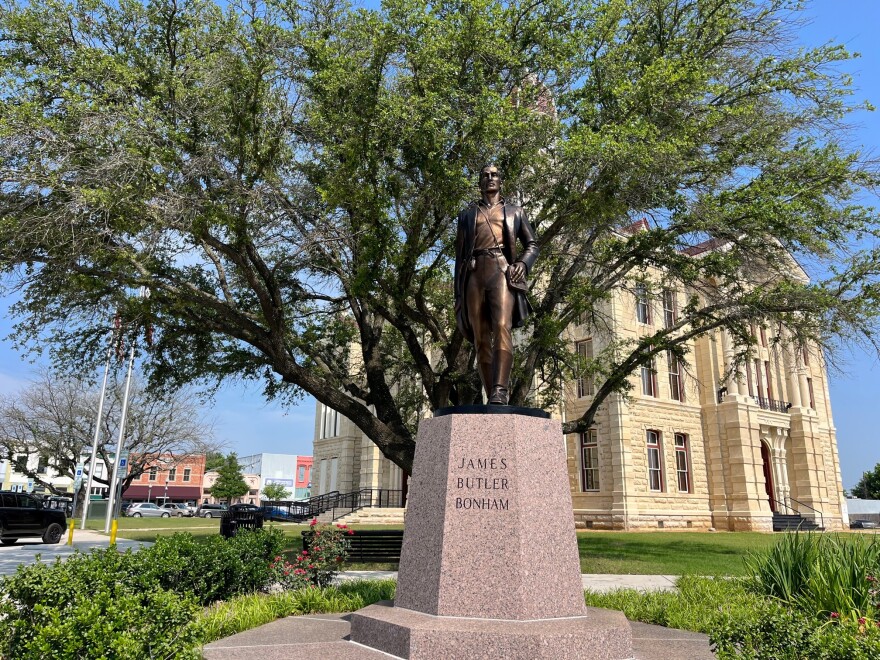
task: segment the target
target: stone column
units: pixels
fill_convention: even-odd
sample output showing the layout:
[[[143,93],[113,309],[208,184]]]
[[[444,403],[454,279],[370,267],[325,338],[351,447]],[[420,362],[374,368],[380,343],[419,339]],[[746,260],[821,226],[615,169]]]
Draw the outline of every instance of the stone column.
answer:
[[[738,371],[732,370],[734,352],[731,339],[727,330],[721,330],[722,340],[722,347],[724,358],[724,362],[725,370],[731,370],[731,374],[726,383],[728,390],[728,394],[732,395],[736,395],[740,393],[737,379]]]

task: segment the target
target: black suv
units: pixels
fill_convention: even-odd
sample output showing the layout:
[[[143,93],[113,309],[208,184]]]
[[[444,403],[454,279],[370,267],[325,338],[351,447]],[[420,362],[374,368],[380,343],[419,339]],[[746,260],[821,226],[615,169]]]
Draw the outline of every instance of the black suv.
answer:
[[[41,537],[43,542],[49,544],[57,544],[61,539],[67,522],[64,511],[43,506],[42,502],[28,494],[8,491],[0,491],[0,542],[4,545],[10,545],[16,542],[19,538],[32,537]]]

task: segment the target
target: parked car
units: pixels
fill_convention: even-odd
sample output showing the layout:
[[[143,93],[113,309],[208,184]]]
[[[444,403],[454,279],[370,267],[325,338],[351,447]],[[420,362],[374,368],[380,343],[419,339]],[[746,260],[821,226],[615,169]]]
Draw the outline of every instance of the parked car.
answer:
[[[131,503],[125,510],[124,515],[131,517],[154,517],[171,518],[171,512],[162,508],[156,504],[151,502]]]
[[[44,543],[51,544],[58,544],[68,523],[63,510],[45,507],[40,500],[28,494],[8,491],[0,491],[0,543],[7,545],[14,544],[19,538],[34,537],[41,538]]]
[[[202,504],[197,511],[197,516],[205,518],[220,517],[227,509],[226,505],[214,504]]]
[[[878,527],[877,523],[873,521],[863,520],[855,520],[850,522],[850,528],[855,529],[874,529]]]
[[[43,503],[44,508],[63,510],[68,518],[72,516],[73,503],[71,498],[58,496],[44,496]]]
[[[192,517],[193,513],[187,506],[186,504],[178,503],[166,503],[161,506],[162,509],[168,511],[172,515],[178,517]]]

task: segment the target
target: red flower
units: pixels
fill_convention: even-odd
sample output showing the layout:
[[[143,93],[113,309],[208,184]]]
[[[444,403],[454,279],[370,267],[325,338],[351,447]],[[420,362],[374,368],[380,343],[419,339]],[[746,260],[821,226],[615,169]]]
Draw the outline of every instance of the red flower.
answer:
[[[833,619],[838,619],[840,615],[836,612],[831,612],[830,614],[830,618]]]
[[[316,545],[313,549],[314,552],[320,552],[321,548],[317,546]]]
[[[866,622],[866,618],[864,617],[860,617],[858,620],[858,624],[861,625],[865,625]]]
[[[349,530],[348,533],[348,535],[354,535],[354,531],[353,530]]]
[[[317,518],[315,518],[310,522],[310,526],[314,526],[318,524]]]
[[[878,579],[876,577],[869,575],[867,577],[866,575],[866,580],[870,582],[874,582]]]
[[[303,556],[305,556],[309,554],[308,551],[304,550],[303,550],[301,554]]]
[[[315,568],[314,564],[310,564],[308,567],[309,569],[313,569]]]

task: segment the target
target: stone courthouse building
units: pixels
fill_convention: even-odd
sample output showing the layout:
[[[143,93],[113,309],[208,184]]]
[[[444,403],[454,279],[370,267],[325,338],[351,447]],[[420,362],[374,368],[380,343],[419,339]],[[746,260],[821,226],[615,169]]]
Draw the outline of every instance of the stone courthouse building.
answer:
[[[625,395],[613,394],[602,404],[590,432],[564,436],[576,527],[600,529],[662,529],[772,530],[775,514],[798,514],[828,529],[841,529],[843,493],[825,364],[820,350],[794,351],[776,343],[773,329],[754,327],[757,350],[735,378],[725,378],[735,351],[729,335],[721,330],[700,337],[690,344],[687,369],[668,354],[631,375],[632,390]],[[404,475],[347,419],[318,403],[315,422],[313,495],[334,491],[345,492],[367,488],[406,491]],[[629,290],[619,289],[606,304],[607,327],[600,334],[581,324],[568,330],[575,351],[586,358],[598,353],[609,341],[636,337],[675,322],[685,293],[668,289],[651,295],[637,284]],[[580,417],[591,401],[595,386],[588,378],[566,383],[564,400],[554,415],[564,420]]]

